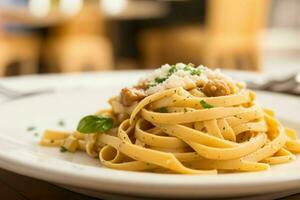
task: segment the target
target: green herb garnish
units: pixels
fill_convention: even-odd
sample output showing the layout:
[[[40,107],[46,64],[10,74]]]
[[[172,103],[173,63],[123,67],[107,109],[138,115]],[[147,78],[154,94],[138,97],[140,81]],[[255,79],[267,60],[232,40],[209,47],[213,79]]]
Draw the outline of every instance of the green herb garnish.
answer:
[[[156,77],[155,80],[156,83],[161,83],[165,81],[166,80],[168,79],[165,77],[164,78]]]
[[[172,65],[168,72],[168,76],[167,74],[168,77],[172,75],[174,73],[178,71],[178,70],[175,65]]]
[[[194,65],[190,63],[191,64],[186,65],[183,69],[185,71],[191,72],[189,73],[192,75],[201,75],[201,73],[202,73],[200,69],[194,68]]]
[[[63,152],[61,153],[66,152],[69,151],[63,146],[60,147],[60,152]]]
[[[39,136],[39,133],[36,132],[35,134],[34,132],[34,136],[37,137]]]
[[[203,100],[201,100],[200,103],[203,108],[206,109],[214,108],[214,106],[207,103]]]
[[[113,127],[113,119],[109,117],[104,116],[88,115],[90,116],[85,116],[85,117],[81,119],[77,127],[77,131],[81,133],[89,134],[90,133],[101,133],[105,132],[109,130]]]
[[[62,127],[63,127],[65,126],[65,122],[63,120],[59,120],[61,121],[58,121],[58,125]]]
[[[199,75],[197,76],[201,75],[201,70],[199,69],[194,69],[191,71],[191,75]]]
[[[162,113],[168,113],[168,112],[167,108],[163,107],[159,108],[155,111]]]
[[[26,127],[28,128],[26,129],[28,132],[36,130],[36,127],[32,126],[28,126],[30,127]]]
[[[154,87],[158,84],[154,83],[150,83],[147,87],[147,89],[152,88],[150,87]]]
[[[148,90],[149,88],[157,86],[158,84],[164,82],[166,80],[167,80],[168,77],[163,78],[157,77],[156,77],[154,81],[155,81],[155,83],[151,83],[147,86]]]
[[[147,88],[150,89],[148,88],[154,87],[161,83],[165,82],[170,76],[179,70],[177,65],[172,65],[165,77],[156,77],[154,80],[154,82],[148,84]],[[190,63],[186,65],[185,66],[183,69],[184,71],[188,71],[191,75],[201,75],[202,71],[201,70],[194,67],[194,64]]]

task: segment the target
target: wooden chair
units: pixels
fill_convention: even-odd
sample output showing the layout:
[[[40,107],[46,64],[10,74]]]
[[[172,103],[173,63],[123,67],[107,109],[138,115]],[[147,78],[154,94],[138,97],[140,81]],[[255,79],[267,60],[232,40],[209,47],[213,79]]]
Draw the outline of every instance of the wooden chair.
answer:
[[[16,34],[6,34],[2,33],[4,34],[0,34],[0,77],[7,75],[9,71],[14,71],[10,69],[12,63],[17,63],[19,68],[18,69],[14,75],[21,74],[27,74],[36,73],[38,70],[38,64],[40,53],[39,55],[40,49],[40,42],[39,38],[35,35],[22,33]]]
[[[105,37],[88,35],[89,36],[79,35],[72,36],[68,36],[59,38],[55,38],[55,42],[50,42],[52,46],[48,46],[48,57],[49,59],[47,65],[51,67],[49,71],[52,72],[75,72],[95,70],[107,70],[112,69],[113,65],[113,56],[111,44],[109,40]]]
[[[205,39],[203,55],[204,64],[213,67],[221,66],[225,68],[236,69],[259,70],[261,63],[259,41],[259,35],[265,24],[266,14],[268,2],[267,0],[242,0],[244,1],[236,0],[210,0],[208,4],[208,12],[206,28],[207,35]]]
[[[151,68],[158,67],[163,64],[168,63],[186,62],[187,63],[202,64],[199,59],[199,55],[203,49],[203,30],[201,27],[189,26],[185,26],[179,29],[176,27],[172,27],[157,29],[152,29],[144,31],[140,35],[138,44],[140,49],[143,62],[143,66],[146,68]]]
[[[46,47],[43,56],[45,62],[48,67],[48,72],[75,72],[91,70],[108,70],[113,68],[113,54],[111,42],[109,40],[105,35],[105,22],[99,10],[98,6],[88,4],[84,6],[81,12],[64,24],[52,30],[49,37],[46,42]]]
[[[235,69],[259,70],[260,66],[260,49],[258,39],[259,34],[265,25],[265,22],[268,5],[268,0],[209,0],[207,3],[207,9],[206,24],[203,28],[197,25],[183,26],[160,29],[147,30],[142,33],[139,40],[140,47],[146,67],[156,67],[158,63],[175,62],[173,61],[193,62],[196,64],[204,64],[211,67],[219,67]]]
[[[160,29],[148,29],[148,30],[141,32],[138,39],[138,44],[141,54],[141,58],[143,62],[143,66],[146,68],[154,68],[159,66],[162,65],[166,57],[164,54],[165,52],[163,46],[165,33],[164,35],[164,30]]]

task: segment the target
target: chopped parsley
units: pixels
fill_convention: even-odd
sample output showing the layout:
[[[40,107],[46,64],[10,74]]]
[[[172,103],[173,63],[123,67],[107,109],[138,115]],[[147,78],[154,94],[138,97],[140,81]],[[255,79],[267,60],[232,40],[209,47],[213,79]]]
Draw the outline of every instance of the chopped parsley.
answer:
[[[203,108],[206,109],[214,108],[214,106],[207,103],[203,100],[201,100],[200,103]]]
[[[65,126],[65,122],[63,120],[59,120],[61,121],[58,121],[58,126],[63,127]]]
[[[190,63],[184,67],[183,70],[186,71],[190,72],[191,75],[199,75],[197,76],[201,75],[202,71],[199,69],[195,68],[193,64]]]
[[[29,128],[28,126],[26,130],[29,132],[36,130],[36,127],[34,126],[29,126]]]
[[[36,129],[38,129],[34,126],[30,126],[26,128],[27,132],[30,132],[34,135],[32,136],[38,137],[39,135],[39,134]]]
[[[113,119],[109,117],[98,115],[100,116],[94,115],[88,115],[81,119],[77,127],[77,131],[81,133],[87,134],[92,133],[101,133],[105,132],[109,130],[113,127]]]
[[[165,78],[156,77],[155,80],[156,83],[161,83],[165,81],[166,80],[167,80],[166,76]]]
[[[157,112],[162,113],[168,113],[168,112],[167,108],[163,107],[156,109]]]
[[[202,74],[200,73],[202,73],[200,69],[193,69],[195,70],[191,71],[191,75],[197,75],[198,76]]]
[[[172,75],[174,73],[178,71],[178,70],[175,65],[172,65],[168,72],[168,76],[167,74],[168,77]]]
[[[177,64],[175,65],[171,65],[171,67],[168,71],[166,75],[163,77],[156,77],[153,82],[150,82],[147,87],[149,90],[149,88],[157,86],[159,84],[164,82],[171,76],[176,72],[179,70],[187,71],[188,72],[192,75],[197,75],[197,76],[201,75],[202,71],[199,69],[194,67],[194,64],[188,63],[190,64],[185,65],[184,68],[178,68]]]
[[[150,83],[148,86],[148,89],[152,87],[154,87],[161,83],[162,83],[168,79],[170,77],[168,76],[166,77],[162,77],[164,78],[158,77],[157,76],[154,80],[154,83]]]
[[[150,83],[147,87],[148,89],[152,87],[154,87],[158,84],[154,83]]]
[[[63,152],[61,153],[66,152],[69,151],[63,146],[60,147],[60,152]]]

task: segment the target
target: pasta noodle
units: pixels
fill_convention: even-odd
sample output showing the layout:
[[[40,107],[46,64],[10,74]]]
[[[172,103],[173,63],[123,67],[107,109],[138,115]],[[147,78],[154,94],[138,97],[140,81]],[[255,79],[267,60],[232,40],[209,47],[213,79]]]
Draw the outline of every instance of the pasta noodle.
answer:
[[[113,120],[112,128],[103,132],[81,133],[77,131],[70,133],[46,130],[40,142],[41,145],[52,146],[61,146],[66,150],[72,152],[82,150],[92,157],[98,157],[101,163],[108,168],[133,171],[145,171],[161,173],[206,174],[211,174],[238,171],[259,171],[269,169],[270,165],[285,163],[295,159],[294,153],[300,152],[300,142],[295,131],[285,127],[276,119],[273,111],[259,106],[255,100],[255,93],[244,88],[235,88],[230,94],[214,96],[206,96],[205,91],[205,86],[190,89],[183,86],[166,88],[135,101],[130,108],[123,105],[120,100],[116,98],[110,100],[112,108],[98,112],[97,115],[105,116]],[[122,112],[117,112],[116,104],[119,108],[123,106]],[[227,85],[235,87],[239,84],[234,82]]]

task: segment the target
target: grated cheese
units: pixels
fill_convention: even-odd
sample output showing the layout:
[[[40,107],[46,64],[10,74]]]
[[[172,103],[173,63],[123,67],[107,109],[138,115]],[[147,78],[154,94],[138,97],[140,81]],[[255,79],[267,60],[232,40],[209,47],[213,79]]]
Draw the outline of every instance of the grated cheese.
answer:
[[[166,64],[157,69],[151,74],[147,77],[144,78],[139,81],[139,84],[143,84],[149,86],[145,91],[146,95],[150,95],[167,89],[179,87],[183,87],[186,89],[191,89],[206,84],[209,80],[216,79],[220,79],[225,81],[234,85],[235,81],[234,81],[229,77],[225,75],[218,69],[213,70],[201,65],[195,68],[194,65],[190,64],[176,63],[178,64],[172,65]]]

